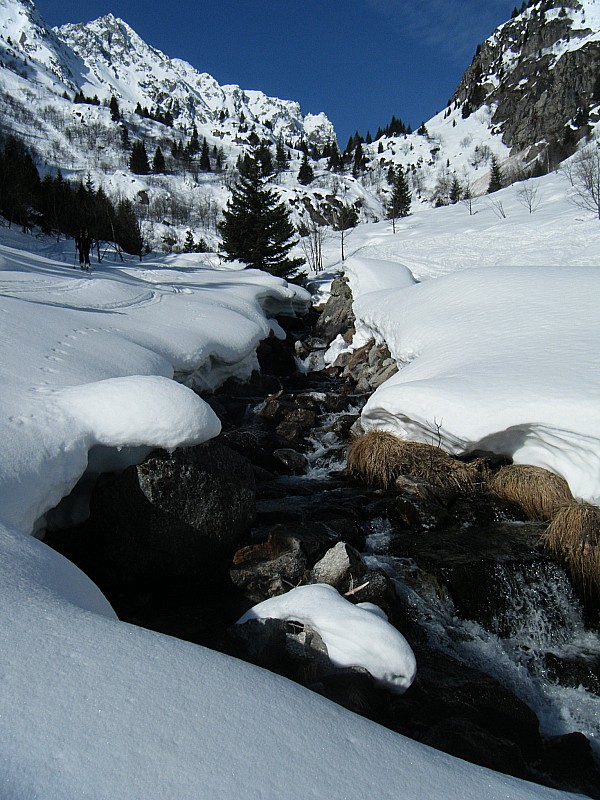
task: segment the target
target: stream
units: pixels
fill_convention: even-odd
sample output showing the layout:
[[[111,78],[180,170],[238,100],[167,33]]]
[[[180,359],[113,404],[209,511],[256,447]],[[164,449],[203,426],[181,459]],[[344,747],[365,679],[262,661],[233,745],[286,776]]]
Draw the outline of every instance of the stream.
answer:
[[[112,582],[112,569],[98,570],[81,547],[86,531],[50,534],[46,541],[80,565],[102,588],[122,619],[228,652],[276,670],[397,731],[461,757],[527,779],[600,797],[600,636],[586,627],[583,608],[563,569],[541,553],[538,526],[470,497],[454,504],[443,524],[430,526],[407,522],[407,518],[419,520],[420,509],[400,493],[361,485],[344,474],[345,454],[349,431],[367,397],[337,369],[298,374],[289,353],[281,353],[263,354],[263,377],[253,386],[226,386],[208,400],[223,419],[222,441],[251,462],[257,476],[255,520],[245,547],[225,564],[216,583],[124,590]],[[384,696],[363,674],[318,673],[285,654],[262,654],[256,642],[240,641],[232,625],[250,605],[302,581],[313,563],[336,541],[346,541],[359,550],[367,580],[381,593],[383,607],[416,652],[418,670],[416,683],[401,697]],[[311,330],[294,330],[291,343],[308,340]],[[295,547],[301,561],[285,560]],[[355,599],[377,600],[377,595]]]
[[[429,572],[420,568],[415,558],[392,555],[397,534],[389,518],[375,517],[365,523],[366,538],[363,555],[369,567],[382,569],[392,578],[397,593],[414,612],[431,648],[448,654],[467,665],[491,675],[534,710],[539,719],[542,733],[554,736],[580,731],[590,740],[596,756],[600,758],[600,636],[585,625],[583,608],[563,568],[551,561],[534,561],[525,566],[499,563],[494,565],[495,577],[493,589],[501,600],[488,627],[459,615],[448,591],[433,590]],[[307,439],[307,469],[303,475],[278,479],[281,485],[297,491],[317,481],[323,487],[332,474],[338,476],[345,466],[345,445],[331,430],[339,414],[326,414]],[[344,413],[359,413],[357,404]]]

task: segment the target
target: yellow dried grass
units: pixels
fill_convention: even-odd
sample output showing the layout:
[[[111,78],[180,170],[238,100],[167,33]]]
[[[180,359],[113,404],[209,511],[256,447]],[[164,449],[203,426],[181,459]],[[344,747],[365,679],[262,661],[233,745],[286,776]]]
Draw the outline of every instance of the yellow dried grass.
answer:
[[[503,467],[490,479],[489,484],[491,491],[501,498],[519,505],[531,519],[546,521],[552,519],[559,509],[574,502],[574,499],[567,483],[563,478],[547,470],[535,466],[514,464]]]
[[[391,487],[400,475],[409,476],[416,480],[423,480],[434,486],[461,491],[468,491],[474,488],[478,473],[477,467],[457,460],[438,447],[424,443],[405,441],[385,431],[373,430],[350,443],[347,454],[347,469],[350,474],[370,484],[380,485],[386,488]]]
[[[567,564],[573,578],[585,592],[600,591],[600,508],[591,504],[574,502],[570,505],[564,506],[555,515],[543,536],[544,545],[550,554],[558,560]]]

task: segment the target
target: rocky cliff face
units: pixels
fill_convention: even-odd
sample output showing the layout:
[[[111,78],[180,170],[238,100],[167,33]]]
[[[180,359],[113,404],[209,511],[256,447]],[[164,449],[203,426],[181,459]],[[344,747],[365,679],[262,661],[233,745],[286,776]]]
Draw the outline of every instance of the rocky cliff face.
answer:
[[[481,45],[451,100],[456,105],[462,107],[462,116],[466,117],[486,103],[493,109],[492,124],[512,151],[527,151],[529,158],[541,154],[550,167],[572,152],[577,141],[590,132],[591,128],[599,119],[600,93],[598,78],[600,71],[600,36],[598,32],[600,9],[594,0],[537,0],[524,8]]]

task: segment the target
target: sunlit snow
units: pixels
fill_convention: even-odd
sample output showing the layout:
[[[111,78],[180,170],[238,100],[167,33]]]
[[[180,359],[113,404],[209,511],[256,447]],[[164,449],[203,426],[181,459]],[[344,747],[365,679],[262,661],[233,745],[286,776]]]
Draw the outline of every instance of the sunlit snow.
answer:
[[[383,612],[371,604],[354,605],[340,595],[334,587],[323,584],[296,587],[282,596],[270,598],[250,609],[237,623],[242,624],[251,619],[263,620],[271,618],[307,624],[319,633],[327,648],[328,655],[332,663],[339,667],[365,667],[373,677],[378,685],[400,695],[413,683],[416,671],[416,662],[412,650],[402,635],[387,621]]]

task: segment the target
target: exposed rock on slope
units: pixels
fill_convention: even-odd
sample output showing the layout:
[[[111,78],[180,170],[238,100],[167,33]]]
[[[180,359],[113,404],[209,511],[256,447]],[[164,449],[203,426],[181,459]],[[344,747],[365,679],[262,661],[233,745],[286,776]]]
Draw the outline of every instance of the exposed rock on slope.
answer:
[[[543,0],[531,4],[499,29],[479,47],[472,63],[466,72],[451,101],[462,106],[463,118],[486,103],[494,109],[492,124],[502,132],[503,141],[515,151],[528,150],[530,157],[547,151],[547,166],[552,167],[571,152],[578,140],[589,132],[588,120],[597,121],[600,98],[597,81],[600,64],[600,45],[597,22],[598,12],[592,0]]]

